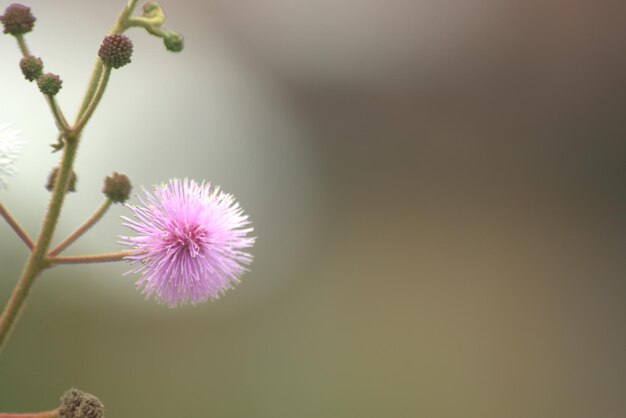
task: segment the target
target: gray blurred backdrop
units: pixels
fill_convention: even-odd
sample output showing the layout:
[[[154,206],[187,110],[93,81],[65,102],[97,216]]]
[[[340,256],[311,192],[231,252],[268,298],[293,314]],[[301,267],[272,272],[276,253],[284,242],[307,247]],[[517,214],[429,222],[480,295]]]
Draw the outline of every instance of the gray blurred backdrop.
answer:
[[[128,33],[136,46],[132,64],[114,72],[102,104],[86,129],[77,162],[78,192],[69,196],[58,230],[58,240],[71,231],[100,204],[102,179],[114,170],[129,174],[137,190],[176,176],[210,180],[236,195],[256,226],[255,260],[239,287],[216,302],[172,310],[143,298],[124,264],[58,267],[40,277],[18,325],[0,359],[0,411],[28,411],[52,409],[65,389],[74,386],[98,395],[105,404],[107,417],[335,418],[426,417],[618,418],[626,416],[626,256],[626,121],[625,6],[619,2],[564,0],[324,0],[315,2],[300,0],[163,0],[168,28],[184,33],[187,47],[180,55],[166,52],[160,40],[134,29]],[[22,130],[26,146],[8,190],[0,190],[0,200],[16,214],[31,234],[36,234],[49,196],[42,185],[60,155],[49,153],[55,130],[48,110],[36,87],[24,81],[17,66],[20,56],[13,38],[0,36],[0,119]],[[28,46],[65,80],[58,100],[69,115],[77,109],[101,40],[125,1],[29,0],[38,21]],[[28,253],[7,226],[0,224],[0,303],[5,303]],[[116,205],[101,223],[66,253],[71,254],[115,251],[125,209]]]

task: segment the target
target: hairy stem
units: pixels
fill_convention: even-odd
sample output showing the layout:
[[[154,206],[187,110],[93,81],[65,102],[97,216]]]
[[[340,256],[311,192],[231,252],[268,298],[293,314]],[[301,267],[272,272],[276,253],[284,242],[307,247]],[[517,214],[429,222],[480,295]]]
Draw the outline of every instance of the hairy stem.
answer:
[[[10,213],[2,203],[0,203],[0,214],[6,221],[9,225],[16,233],[19,237],[27,246],[32,251],[34,244],[32,240],[26,231],[22,228],[14,217]]]
[[[92,99],[101,78],[102,72],[104,66],[100,58],[97,58],[96,62],[92,71],[90,80],[78,113],[78,118],[80,118],[90,103]]]
[[[45,257],[56,227],[69,182],[71,169],[76,155],[79,139],[77,137],[66,141],[62,162],[45,218],[38,238],[9,300],[0,318],[0,350],[12,330],[23,307],[36,278],[45,266]]]
[[[79,112],[76,118],[76,125],[66,132],[60,132],[65,141],[64,152],[56,182],[38,238],[26,263],[19,279],[0,317],[0,351],[1,351],[15,325],[20,313],[24,306],[34,282],[44,268],[49,267],[50,263],[46,256],[59,218],[68,186],[82,131],[98,104],[105,89],[110,71],[110,67],[104,69],[101,74],[97,75],[99,66],[96,66],[90,80],[99,80],[83,112]],[[129,0],[115,24],[111,33],[119,33],[126,29],[126,22],[136,5],[137,0]],[[21,51],[24,56],[31,55],[23,38],[19,34],[16,38]],[[124,256],[113,257],[109,256],[101,261],[114,261],[121,260]],[[91,86],[90,86],[85,97],[90,96]],[[54,104],[53,111],[59,107]]]
[[[111,199],[106,199],[104,203],[81,225],[72,233],[48,253],[48,257],[53,257],[57,255],[70,245],[91,228],[94,224],[98,222],[110,207],[112,203]]]
[[[52,257],[47,259],[47,261],[50,265],[61,264],[79,264],[98,263],[122,261],[124,258],[136,254],[131,251],[122,251],[120,252],[109,253],[90,255],[58,257]]]
[[[55,120],[58,129],[61,133],[65,133],[70,131],[69,125],[55,98],[52,96],[45,95],[51,111]]]
[[[74,128],[75,131],[81,132],[82,130],[93,114],[103,95],[107,85],[111,71],[111,66],[104,66],[101,77],[93,97],[91,101],[85,110],[76,124]]]

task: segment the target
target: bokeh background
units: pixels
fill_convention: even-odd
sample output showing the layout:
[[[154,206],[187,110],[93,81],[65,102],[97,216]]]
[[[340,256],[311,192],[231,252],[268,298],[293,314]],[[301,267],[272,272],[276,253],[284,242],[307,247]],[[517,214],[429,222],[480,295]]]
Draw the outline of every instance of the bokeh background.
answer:
[[[307,1],[279,0],[162,0],[168,19],[165,27],[184,33],[187,47],[180,55],[166,52],[159,40],[137,30],[128,32],[136,46],[132,65],[114,72],[103,103],[86,129],[77,164],[78,192],[69,196],[59,227],[58,239],[70,232],[100,204],[102,179],[115,170],[129,174],[136,190],[177,176],[211,180],[237,196],[256,227],[255,261],[239,287],[216,302],[171,310],[141,296],[124,264],[54,268],[39,279],[18,326],[0,358],[0,411],[32,411],[52,409],[65,389],[74,386],[101,397],[108,417],[266,417],[270,418],[491,417],[626,417],[626,163],[625,6],[619,2],[566,0],[338,0]],[[49,196],[42,185],[60,155],[49,153],[54,137],[53,121],[36,87],[24,81],[18,69],[19,51],[10,36],[0,36],[0,119],[22,130],[27,144],[9,188],[0,198],[35,236]],[[32,51],[65,80],[58,100],[69,115],[78,107],[98,46],[125,2],[29,0],[38,21],[27,39]],[[9,228],[0,224],[0,302],[5,303],[28,254]],[[129,211],[118,206],[67,254],[106,252],[118,249],[117,236],[126,233],[118,218]]]

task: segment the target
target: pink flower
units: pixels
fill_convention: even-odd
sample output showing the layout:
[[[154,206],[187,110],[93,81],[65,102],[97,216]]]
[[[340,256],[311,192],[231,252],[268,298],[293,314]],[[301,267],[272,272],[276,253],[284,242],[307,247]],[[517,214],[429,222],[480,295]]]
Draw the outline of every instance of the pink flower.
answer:
[[[183,180],[174,179],[167,183],[154,187],[153,195],[144,189],[146,197],[139,206],[125,205],[133,211],[134,219],[123,217],[123,224],[137,233],[136,237],[121,237],[121,243],[130,246],[135,252],[126,259],[137,265],[128,273],[140,273],[141,277],[136,283],[147,297],[154,296],[157,300],[173,307],[182,304],[199,302],[217,298],[239,281],[240,276],[247,270],[244,266],[252,261],[252,256],[243,250],[252,247],[256,239],[247,235],[251,232],[250,222],[232,195],[224,193],[217,187],[187,179]]]

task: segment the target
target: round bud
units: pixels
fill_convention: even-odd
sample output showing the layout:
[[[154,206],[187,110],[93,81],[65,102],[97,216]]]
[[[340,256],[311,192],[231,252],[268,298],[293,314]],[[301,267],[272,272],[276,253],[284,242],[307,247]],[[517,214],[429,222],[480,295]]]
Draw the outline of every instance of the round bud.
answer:
[[[59,92],[62,87],[62,81],[58,75],[51,73],[47,73],[40,76],[37,81],[40,91],[44,94],[50,96],[55,96]]]
[[[121,67],[131,62],[131,58],[133,50],[133,45],[130,39],[123,35],[116,34],[105,37],[99,50],[98,54],[104,64],[116,69]]]
[[[64,393],[61,399],[61,404],[58,410],[59,418],[102,418],[104,413],[104,407],[100,400],[92,394],[86,393],[74,388],[72,388]]]
[[[50,173],[45,187],[48,191],[52,192],[55,186],[59,171],[59,167],[55,167]],[[76,173],[72,170],[69,181],[67,192],[75,192],[76,190],[77,177]]]
[[[0,16],[0,20],[4,26],[4,33],[15,35],[19,35],[27,33],[33,29],[36,19],[32,14],[29,7],[19,4],[10,4],[5,10],[4,15]]]
[[[184,40],[182,36],[175,32],[167,32],[163,39],[166,49],[172,52],[179,52],[183,50],[184,46]]]
[[[110,176],[106,177],[103,189],[103,193],[113,202],[118,203],[122,203],[126,201],[129,197],[132,187],[129,179],[126,175],[115,172]]]
[[[31,81],[35,80],[41,76],[43,68],[43,63],[41,59],[30,55],[21,59],[19,64],[22,72],[26,79],[26,80]]]

